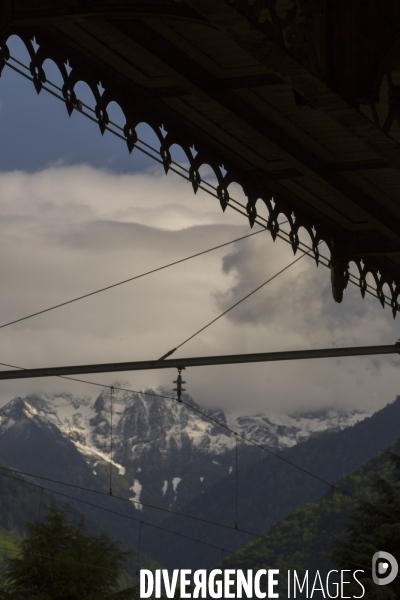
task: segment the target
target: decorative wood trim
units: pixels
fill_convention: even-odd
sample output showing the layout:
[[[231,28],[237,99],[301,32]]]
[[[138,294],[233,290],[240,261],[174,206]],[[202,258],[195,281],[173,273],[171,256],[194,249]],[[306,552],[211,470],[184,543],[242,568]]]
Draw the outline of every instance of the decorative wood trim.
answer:
[[[216,157],[216,151],[187,133],[173,120],[161,113],[159,107],[148,102],[137,102],[137,89],[134,100],[126,88],[115,84],[113,80],[94,70],[93,66],[82,62],[71,52],[59,47],[39,32],[34,32],[38,47],[36,52],[32,43],[33,32],[25,33],[7,31],[0,40],[0,75],[9,57],[7,39],[11,33],[17,33],[25,45],[31,58],[30,69],[36,91],[40,93],[47,79],[43,66],[45,59],[51,59],[58,67],[63,80],[62,92],[69,115],[80,106],[74,89],[77,82],[84,81],[90,88],[95,99],[95,114],[102,135],[109,122],[107,105],[114,100],[120,107],[126,119],[123,129],[129,153],[133,150],[137,139],[136,128],[139,123],[145,122],[152,128],[160,143],[159,151],[166,175],[170,169],[171,161],[170,147],[175,143],[185,152],[189,165],[189,176],[195,194],[201,182],[200,167],[205,164],[211,167],[218,182],[217,193],[222,210],[225,211],[230,200],[228,188],[233,181],[241,185],[248,199],[246,208],[251,228],[257,220],[257,203],[262,202],[268,210],[268,228],[274,241],[280,230],[278,220],[285,219],[290,230],[290,242],[295,255],[299,248],[301,227],[307,231],[315,260],[318,266],[319,258],[319,244],[324,241],[331,254],[330,258],[332,289],[334,300],[340,303],[349,280],[349,263],[353,262],[357,268],[361,293],[364,298],[367,287],[367,275],[372,273],[375,283],[375,291],[382,305],[386,305],[382,287],[386,284],[390,291],[390,299],[393,316],[399,311],[400,274],[395,276],[389,258],[382,260],[375,257],[360,256],[358,249],[352,248],[337,236],[317,224],[305,214],[292,206],[286,198],[280,198],[270,193],[268,178],[259,173],[257,177],[241,171],[222,155]],[[98,86],[100,80],[104,91],[100,94]],[[68,62],[70,69],[65,68]]]

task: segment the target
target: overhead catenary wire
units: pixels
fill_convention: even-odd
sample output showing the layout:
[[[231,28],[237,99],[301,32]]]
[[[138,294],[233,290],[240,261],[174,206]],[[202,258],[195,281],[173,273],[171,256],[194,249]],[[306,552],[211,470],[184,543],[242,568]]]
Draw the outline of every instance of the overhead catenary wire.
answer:
[[[224,423],[207,414],[188,403],[182,400],[182,403],[190,409],[200,414],[204,417],[207,418],[216,424],[239,437],[244,441],[264,451],[268,454],[280,460],[326,485],[349,497],[358,502],[369,504],[370,503],[359,498],[334,484],[315,474],[305,468],[300,466],[279,454],[277,454],[271,450],[238,432],[236,432]],[[392,516],[383,511],[379,511],[388,516]]]
[[[138,139],[138,143],[134,143],[134,147],[160,164],[164,164],[160,156],[160,152],[142,140]],[[10,59],[24,68],[26,73],[8,61],[4,64],[18,73],[28,80],[33,81],[29,67],[20,61],[11,56]],[[117,124],[109,120],[109,124],[105,126],[105,129],[117,137],[126,142],[126,137],[123,133],[123,128]],[[170,170],[190,182],[191,180],[189,173],[185,167],[171,160]],[[46,85],[41,85],[43,89],[64,103],[65,99],[62,94],[62,89],[52,82],[47,80],[48,84],[59,92],[55,92]],[[245,205],[230,197],[229,208],[243,215],[247,218],[248,216]],[[204,181],[199,184],[198,188],[219,200],[216,188],[208,182]],[[95,110],[81,101],[79,112],[84,116],[98,125],[98,119],[90,114],[84,111],[83,107],[95,115]],[[289,233],[282,230],[274,234],[288,243],[292,243]],[[377,293],[371,285],[366,282],[365,293],[374,297],[379,298]],[[258,215],[254,222],[264,228],[269,226],[262,223],[269,223],[263,216]],[[349,272],[349,281],[358,287],[362,287],[356,275]],[[330,268],[330,260],[326,257],[320,254],[319,259],[319,263]],[[311,247],[299,240],[299,251],[305,252],[304,248],[307,250],[314,251]],[[389,297],[384,294],[382,296],[384,305],[391,307],[392,303]],[[397,309],[400,310],[400,305],[397,300],[396,305]],[[146,148],[151,149],[150,153]]]
[[[331,523],[332,529],[332,549],[334,548],[335,540],[335,523],[334,504],[334,491],[332,485],[330,489],[330,493],[331,499],[330,497],[331,503],[331,515],[332,525]]]
[[[188,340],[185,340],[185,342],[182,343],[181,345],[183,345],[183,343],[186,343],[186,341],[189,341],[189,339],[192,339],[192,337],[194,337],[194,336],[191,336],[191,338],[188,338]],[[197,335],[197,333],[200,333],[200,331],[202,331],[204,328],[202,330],[199,330],[199,332],[196,333],[196,334],[193,335]],[[290,463],[293,464],[293,466],[296,466],[296,465],[294,465],[294,463]],[[219,425],[223,425],[220,422]],[[93,384],[93,382],[88,382],[88,383],[92,383]],[[4,326],[7,326],[7,324],[5,324]],[[109,387],[109,386],[104,386],[104,387]],[[208,415],[203,415],[208,417]],[[339,491],[342,491],[343,494],[343,491],[342,490],[339,490]],[[250,235],[254,235],[254,234],[250,234]],[[47,310],[51,310],[51,309],[47,309]],[[256,232],[256,233],[259,233],[259,232]],[[46,311],[43,311],[43,312],[46,312]],[[29,318],[29,317],[26,317],[26,318]],[[252,443],[251,440],[250,443]],[[299,260],[298,258],[297,260]],[[295,263],[296,261],[294,261]],[[265,284],[263,284],[264,286]],[[229,310],[231,310],[230,308]],[[226,314],[225,312],[224,314]],[[302,258],[302,257],[299,257]],[[254,292],[251,292],[254,293]],[[69,378],[72,379],[72,378]],[[301,469],[304,470],[304,469]],[[206,327],[208,326],[208,325]],[[290,265],[289,265],[290,266]],[[288,268],[288,267],[287,268]],[[272,453],[273,454],[273,453]],[[275,455],[276,456],[276,455]]]
[[[177,350],[213,324],[240,304],[250,297],[269,283],[307,255],[309,253],[305,253],[291,262],[291,263],[282,269],[238,301],[197,331],[174,348],[161,357],[159,360],[163,360],[174,353]]]
[[[303,351],[279,352],[209,357],[198,357],[164,360],[181,347],[273,280],[309,253],[309,251],[294,260],[289,264],[249,293],[171,350],[155,361],[140,361],[117,363],[31,369],[19,368],[19,375],[9,371],[0,372],[0,379],[8,379],[34,377],[63,376],[84,373],[114,372],[128,370],[140,370],[175,367],[179,370],[178,382],[181,378],[180,373],[186,366],[193,366],[219,364],[227,364],[251,362],[258,362],[334,356],[348,356],[399,353],[399,344],[384,346],[324,349]],[[178,399],[180,399],[180,387],[178,383]]]
[[[133,371],[180,369],[191,367],[198,367],[271,362],[341,357],[371,356],[400,354],[400,341],[394,344],[367,346],[322,348],[316,349],[237,354],[172,358],[165,360],[165,356],[156,360],[129,361],[127,362],[86,364],[14,370],[0,370],[0,380],[11,380],[33,378],[46,378],[56,376],[64,377],[86,374],[111,373]]]
[[[125,515],[116,511],[92,503],[48,488],[44,488],[32,482],[8,475],[1,470],[10,470],[0,466],[0,475],[8,477],[35,487],[40,487],[49,492],[90,506],[128,519],[157,529],[207,546],[216,549],[221,549],[220,547],[208,542],[174,531],[153,523],[144,521],[143,519],[137,519],[129,515]],[[330,559],[330,555],[301,546],[297,542],[296,544],[280,541],[280,544],[287,547],[294,547],[298,550],[302,550],[315,555],[322,556]],[[248,531],[242,529],[238,529],[238,533],[245,533],[259,539],[265,539],[277,542],[275,538],[268,534],[261,534]],[[262,564],[265,564],[252,556],[241,553],[242,556],[250,558]],[[217,523],[213,523],[227,529],[233,529],[233,527]],[[364,565],[352,562],[352,566],[360,566],[364,568],[369,568]],[[230,554],[235,554],[238,550],[235,551],[222,549]],[[72,487],[79,487],[72,484],[68,484],[61,482],[57,482]],[[358,500],[366,504],[371,504],[369,501]],[[198,520],[205,521],[197,517],[189,517]],[[23,475],[22,472],[13,470],[13,471]],[[34,475],[29,475],[33,477],[44,478]],[[117,499],[124,499],[122,498],[114,497]],[[86,491],[95,491],[89,489]],[[172,513],[176,515],[181,513]],[[340,492],[340,488],[336,488]],[[382,513],[392,517],[386,513]]]
[[[336,485],[330,484],[322,478],[297,465],[248,438],[235,432],[223,423],[220,422],[204,412],[197,409],[187,402],[181,401],[186,407],[199,413],[199,414],[240,437],[245,441],[256,446],[281,460],[302,471],[337,490],[339,492],[359,502],[370,505],[370,502],[363,500],[343,490]],[[190,515],[180,513],[145,503],[142,499],[140,502],[133,500],[128,500],[131,502],[139,504],[153,509],[165,511],[171,514],[184,517],[230,529],[234,528],[212,521],[208,521],[204,519]],[[5,467],[1,467],[1,469],[19,473],[27,476],[34,477],[90,492],[103,495],[109,495],[100,491],[59,481],[29,473],[25,473],[14,469],[9,469]],[[159,394],[141,391],[141,392],[117,386],[112,386],[116,389],[128,392],[170,400],[175,402],[177,398]],[[61,377],[70,380],[97,386],[104,388],[109,388],[110,386],[105,384],[69,377]],[[255,536],[260,538],[260,534],[240,529],[240,532]],[[378,508],[378,510],[390,518],[394,517]],[[127,501],[128,499],[116,496],[117,499]]]
[[[297,464],[265,447],[240,433],[234,431],[226,424],[205,413],[182,399],[181,403],[191,410],[203,416],[233,434],[235,434],[247,443],[259,448],[267,453],[288,464],[341,493],[359,502],[366,504],[371,504],[338,487],[338,486],[313,473]],[[151,392],[139,391],[114,385],[114,389],[130,393],[146,395],[176,402],[176,398]],[[77,382],[109,389],[111,385],[76,378],[62,375],[57,377]],[[1,363],[0,366],[6,366],[21,370],[26,370],[22,367]],[[379,508],[383,515],[390,516]]]
[[[133,517],[119,512],[67,494],[47,488],[42,488],[47,492],[90,506],[135,522],[141,523],[156,529],[206,546],[220,551],[221,547],[206,541],[197,539],[192,536],[171,530],[157,524]],[[298,550],[302,550],[306,552],[326,558],[330,558],[330,555],[314,550],[300,546],[296,543],[283,542],[279,541],[280,544],[287,547],[294,547]],[[38,488],[41,486],[32,482],[15,477],[2,472],[3,467],[0,467],[0,476],[4,476],[18,481],[24,484],[30,485]],[[270,534],[261,534],[250,532],[243,530],[236,530],[242,533],[246,533],[259,539],[264,539],[276,541]],[[252,556],[241,553],[243,556],[264,565],[264,562],[260,561]],[[224,548],[224,551],[234,555],[238,550],[231,550]],[[361,565],[357,563],[350,563],[356,566],[367,568],[365,565]],[[233,529],[232,527],[226,526],[219,524],[223,527]]]
[[[236,431],[235,433],[235,528],[237,531],[238,527],[238,439]]]
[[[279,454],[277,454],[268,448],[238,432],[236,432],[226,424],[218,420],[197,408],[184,400],[180,402],[188,408],[240,438],[245,442],[250,444],[260,449],[270,455],[304,473],[342,494],[358,502],[370,505],[371,503],[356,496],[306,469]],[[143,501],[130,500],[130,502],[141,504],[150,508],[196,520],[230,529],[235,529],[231,526],[221,525],[216,522],[180,513],[167,509],[144,503]],[[135,394],[155,397],[168,400],[174,402],[178,401],[173,397],[149,392],[132,390],[114,385],[114,390],[117,390]],[[108,496],[109,494],[87,488],[83,488],[74,484],[66,484],[41,476],[37,476],[27,473],[21,473],[28,476],[37,477],[44,480],[51,481],[86,491]],[[59,377],[65,379],[77,382],[109,389],[110,385],[64,376]],[[383,514],[391,518],[393,516],[380,509],[377,509]],[[244,533],[248,533],[251,535],[259,535],[244,530],[240,530]],[[8,469],[5,467],[0,467],[1,468],[15,472],[15,469]],[[116,496],[116,498],[127,500],[124,498]],[[23,368],[14,366],[14,368],[23,369]],[[0,363],[1,366],[5,363]]]
[[[191,335],[173,349],[164,354],[159,360],[163,360],[170,356],[178,349],[194,338],[217,321],[254,294],[265,286],[302,259],[305,256],[309,255],[310,250],[299,257],[295,259],[290,263],[260,285],[231,306],[209,322],[204,326]],[[42,311],[15,321],[8,323],[8,325],[29,318],[38,314],[52,310],[52,307],[43,311]],[[81,297],[66,303],[60,304],[53,308],[53,309],[66,304],[88,296],[81,296]],[[233,241],[239,241],[239,239],[244,239],[244,237],[249,237],[258,233],[262,232],[263,230],[248,235]],[[88,295],[92,295],[95,293],[99,293],[99,291],[103,291],[110,288],[108,287]],[[110,482],[110,495],[111,493],[111,480]],[[211,250],[202,252],[205,253],[211,251]],[[180,262],[184,260],[189,260],[188,259],[182,259]],[[0,326],[0,327],[6,327],[7,325]],[[113,285],[120,285],[121,283]],[[226,243],[222,245],[228,245]],[[217,247],[223,247],[221,245]]]
[[[172,262],[121,281],[85,294],[36,312],[0,325],[0,329],[7,327],[34,317],[54,310],[100,293],[114,288],[147,276],[154,273],[159,272],[170,267],[177,265],[216,250],[266,231],[266,228],[250,233],[235,239],[189,256]]]
[[[227,425],[200,410],[183,400],[181,402],[187,407],[244,440],[244,441],[257,447],[271,455],[301,471],[343,494],[359,502],[366,504],[372,504],[369,502],[361,499],[316,475],[308,470],[277,454],[265,447],[241,434],[234,431]],[[61,378],[109,389],[112,387],[118,390],[133,393],[147,395],[176,402],[176,398],[164,395],[147,392],[141,392],[117,386],[113,386],[65,376],[60,376]],[[229,529],[234,529],[240,532],[257,537],[266,537],[263,535],[241,529],[238,529],[215,522],[165,509],[146,504],[142,500],[140,504],[156,510],[162,510],[169,513],[188,518]],[[73,484],[66,484],[54,481],[54,482],[74,487],[79,489],[80,487]],[[86,491],[97,493],[104,495],[104,493],[86,488]],[[18,369],[24,369],[21,367],[0,363],[2,366],[11,366]],[[393,516],[378,508],[378,510],[390,518]],[[121,497],[116,497],[118,499],[127,500]],[[50,478],[38,477],[45,480]],[[31,474],[25,474],[28,476],[36,476]],[[307,549],[307,551],[314,552],[312,551]]]
[[[113,404],[114,390],[114,386],[111,386],[110,391],[110,462],[109,485],[109,495],[111,496],[113,495],[112,482],[113,454]]]
[[[195,336],[190,336],[192,337],[187,339],[189,340],[185,340],[181,345],[184,345],[182,344],[187,343],[185,342],[190,340],[188,339],[193,339],[191,338]],[[202,331],[204,328],[201,330],[199,330],[200,331],[196,333],[196,334],[193,335],[197,335],[197,333],[201,333],[199,332]],[[255,233],[260,233],[258,232],[257,232]],[[251,234],[249,235],[254,235],[252,234]],[[232,310],[230,309],[229,309],[227,310]],[[206,328],[208,326],[207,324]],[[8,324],[4,325],[5,326]],[[302,258],[301,256],[300,258]],[[297,260],[299,260],[298,258]],[[295,260],[294,262],[296,262]],[[263,285],[265,285],[264,283]],[[254,293],[253,291],[252,293]],[[233,308],[232,306],[231,308]],[[225,312],[224,314],[226,314]],[[27,318],[29,318],[28,316]],[[218,318],[220,318],[219,316]],[[292,264],[293,264],[293,263],[292,262]],[[290,265],[289,264],[289,266],[290,266]],[[255,291],[256,291],[256,290],[255,289]],[[50,308],[50,310],[51,310],[51,309]],[[221,316],[222,316],[222,315],[221,314]],[[211,324],[211,323],[210,322],[210,324]],[[178,347],[179,347],[179,346],[178,345]],[[107,387],[108,387],[108,386],[107,385]],[[206,415],[205,414],[205,416],[206,416]]]
[[[195,521],[203,524],[210,525],[233,531],[237,531],[254,537],[258,537],[263,534],[237,527],[237,509],[236,512],[236,522],[234,526],[221,523],[204,517],[200,517],[171,509],[151,504],[142,500],[137,500],[113,494],[112,497],[117,500],[165,513],[171,516],[176,516]],[[0,472],[5,471],[9,473],[13,473],[55,484],[64,486],[73,489],[94,494],[99,496],[110,497],[109,493],[103,491],[90,488],[80,485],[62,481],[52,478],[32,473],[9,467],[0,466]],[[347,494],[332,484],[331,483],[330,490],[334,488],[355,500],[367,504],[371,503],[360,499],[351,494]],[[379,511],[384,515],[390,517],[394,516],[383,511]],[[238,488],[235,484],[235,493],[237,499]],[[236,438],[236,449],[237,447],[237,436]],[[42,487],[41,490],[48,489]],[[236,509],[238,505],[236,499]]]
[[[86,500],[81,499],[50,488],[42,488],[46,491],[51,494],[57,495],[89,506],[121,517],[138,523],[142,522],[149,526],[168,533],[197,542],[204,545],[220,550],[220,547],[210,543],[203,541],[197,539],[178,532],[173,531],[159,525],[128,515],[116,511],[106,507],[95,504]],[[39,484],[10,475],[6,473],[3,473],[4,467],[0,465],[0,476],[3,476],[37,488],[43,487],[39,485]],[[61,482],[56,482],[71,487],[77,487],[73,485]],[[20,471],[13,471],[23,476],[25,474]],[[27,475],[27,476],[39,478],[39,476]],[[119,496],[113,496],[114,499],[118,500]],[[90,491],[94,492],[94,490],[86,490]],[[104,494],[108,497],[110,495]]]
[[[135,522],[145,524],[156,529],[206,546],[217,550],[221,550],[220,546],[187,535],[182,533],[171,530],[157,524],[133,517],[93,503],[49,488],[43,488],[49,493],[90,506]],[[39,485],[29,481],[6,474],[1,472],[2,467],[0,467],[0,475],[13,479],[22,483],[36,487],[39,487]],[[268,537],[268,534],[248,534],[258,537]],[[310,550],[303,548],[313,554],[322,554],[316,551]],[[236,550],[225,550],[231,554],[235,554]],[[292,544],[283,543],[283,545],[292,546]],[[298,544],[296,544],[296,548],[298,548]],[[322,555],[326,557],[329,555]],[[262,562],[257,560],[256,560],[256,562]],[[119,497],[113,497],[117,499]]]

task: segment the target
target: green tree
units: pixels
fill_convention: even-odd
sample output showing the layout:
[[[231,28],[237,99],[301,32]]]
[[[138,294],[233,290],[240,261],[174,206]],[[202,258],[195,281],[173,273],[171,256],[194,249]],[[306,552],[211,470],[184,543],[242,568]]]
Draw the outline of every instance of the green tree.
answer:
[[[28,525],[28,536],[21,542],[19,556],[6,559],[6,567],[2,577],[3,586],[0,592],[0,598],[6,600],[84,600],[127,600],[138,598],[137,588],[132,587],[121,590],[123,564],[130,554],[121,550],[119,544],[113,541],[105,534],[94,536],[87,535],[82,520],[78,526],[71,523],[64,512],[54,504],[48,510],[43,523],[36,522]]]
[[[364,569],[364,574],[358,573],[358,577],[366,589],[364,599],[383,600],[395,600],[400,598],[400,578],[399,574],[393,582],[385,586],[377,586],[372,579],[372,556],[379,551],[386,551],[393,555],[400,565],[400,456],[390,451],[390,467],[387,478],[381,475],[374,474],[374,487],[378,498],[377,502],[360,504],[353,513],[347,526],[348,536],[346,540],[336,543],[333,553],[333,559],[341,569],[349,569],[353,571],[360,569]],[[360,587],[356,586],[354,590],[355,595],[360,595]]]

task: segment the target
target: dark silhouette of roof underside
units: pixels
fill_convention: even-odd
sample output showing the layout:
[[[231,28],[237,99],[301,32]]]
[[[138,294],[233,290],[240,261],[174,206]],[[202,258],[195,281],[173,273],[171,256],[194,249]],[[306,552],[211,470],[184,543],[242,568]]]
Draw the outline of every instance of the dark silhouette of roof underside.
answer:
[[[126,117],[124,134],[130,151],[136,140],[135,126],[144,120],[158,135],[165,170],[170,166],[170,147],[177,143],[187,154],[194,191],[201,181],[199,169],[204,163],[212,166],[218,180],[218,193],[223,210],[229,201],[229,184],[239,182],[248,198],[247,213],[252,227],[259,213],[267,217],[273,237],[278,231],[277,219],[288,218],[293,250],[297,249],[301,227],[309,233],[303,238],[318,256],[318,244],[325,241],[330,251],[333,297],[340,303],[349,278],[349,262],[359,278],[361,290],[365,294],[368,272],[372,275],[376,292],[384,305],[384,293],[389,299],[394,315],[399,308],[400,270],[400,2],[392,0],[334,0],[194,0],[98,1],[0,0],[0,69],[8,58],[6,40],[15,33],[24,41],[31,55],[31,70],[38,93],[46,79],[42,65],[48,57],[57,63],[64,81],[63,95],[70,113],[76,108],[75,83],[81,79],[90,85],[96,100],[96,115],[102,132],[107,124],[107,104],[116,100]],[[104,89],[101,94],[97,85],[100,81]]]

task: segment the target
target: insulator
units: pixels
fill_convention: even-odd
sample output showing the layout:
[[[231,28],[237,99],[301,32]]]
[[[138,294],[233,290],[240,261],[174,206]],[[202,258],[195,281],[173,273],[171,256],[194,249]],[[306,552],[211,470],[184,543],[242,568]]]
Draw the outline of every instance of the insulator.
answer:
[[[181,373],[182,368],[178,368],[178,375],[177,380],[173,381],[177,386],[173,391],[177,392],[177,400],[182,403],[181,396],[182,392],[186,391],[186,389],[181,386],[186,383],[182,378]]]

